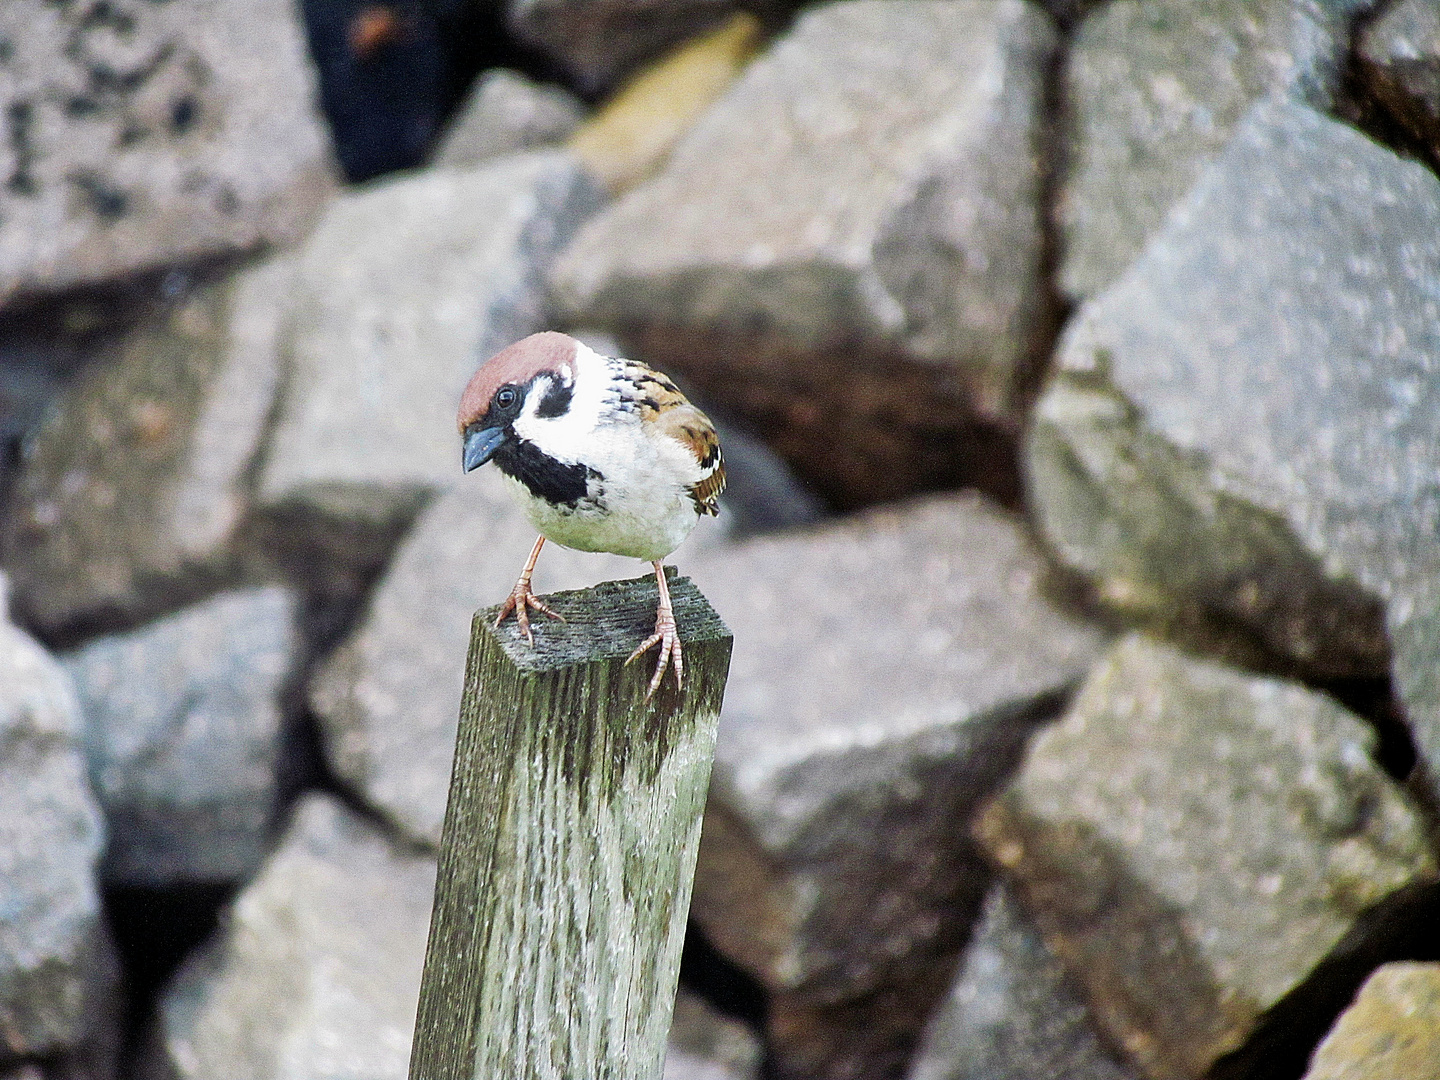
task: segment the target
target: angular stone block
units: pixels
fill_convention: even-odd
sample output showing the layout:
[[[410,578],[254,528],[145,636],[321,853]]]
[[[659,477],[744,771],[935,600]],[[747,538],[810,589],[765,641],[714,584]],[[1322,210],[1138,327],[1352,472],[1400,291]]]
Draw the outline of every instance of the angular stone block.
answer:
[[[608,329],[640,356],[689,379],[709,398],[749,420],[816,488],[840,504],[854,505],[968,477],[987,480],[1008,427],[1042,316],[1039,113],[1043,72],[1057,40],[1047,15],[1021,0],[862,0],[813,8],[752,64],[677,146],[660,173],[591,221],[557,263],[552,277],[558,301],[575,324]]]
[[[558,143],[567,138],[582,121],[586,112],[583,103],[558,85],[536,83],[520,73],[506,69],[492,69],[481,75],[448,127],[433,156],[432,163],[440,167],[464,167],[478,165],[505,154]]]
[[[243,881],[257,869],[268,849],[274,815],[278,807],[283,683],[299,664],[295,600],[285,589],[273,587],[223,594],[124,635],[99,639],[65,658],[78,689],[85,721],[85,748],[91,774],[109,825],[109,841],[102,871],[111,884],[154,887]]]
[[[1325,998],[1433,897],[1436,867],[1422,816],[1373,759],[1375,733],[1329,698],[1290,682],[1252,676],[1131,635],[1093,670],[1062,721],[1036,737],[1015,780],[980,816],[975,833],[1015,888],[1107,1035],[1152,1080],[1199,1080],[1220,1058],[1253,1044],[1259,1057],[1233,1075],[1264,1075],[1266,1040],[1286,1037],[1324,1013]]]
[[[983,914],[963,955],[955,982],[927,1025],[925,1036],[907,1075],[908,1080],[1130,1080],[1136,1075],[1116,1061],[1099,1039],[1086,1007],[1004,884],[995,885],[987,898]]]
[[[964,830],[969,813],[1015,763],[1027,737],[1059,708],[1065,694],[1102,649],[1102,635],[1051,604],[1044,595],[1044,566],[1014,519],[973,496],[935,498],[790,535],[765,537],[695,557],[685,567],[731,628],[735,642],[691,912],[716,947],[758,977],[772,993],[771,1039],[785,1076],[891,1075],[904,1061],[980,901],[987,877]]]
[[[104,824],[89,787],[80,743],[81,718],[73,684],[58,663],[27,635],[0,617],[0,914],[0,1062],[23,1056],[64,1056],[95,1037],[94,1022],[118,991],[116,974],[94,871],[104,843]],[[6,581],[0,574],[0,616],[5,612]]]
[[[87,365],[49,411],[45,422],[27,439],[21,469],[0,527],[0,550],[15,583],[17,605],[30,622],[54,633],[84,624],[130,622],[168,607],[237,572],[242,525],[251,503],[251,475],[284,374],[276,340],[291,281],[291,262],[281,256],[227,278],[189,285],[178,279],[182,292],[128,328],[101,335]]]
[[[329,797],[312,794],[300,802],[285,837],[258,877],[237,897],[219,936],[187,961],[161,998],[148,1058],[136,1071],[145,1080],[232,1077],[254,1080],[301,1080],[321,1076],[342,1080],[404,1080],[408,1061],[435,878],[434,859],[398,847]]]
[[[1066,62],[1064,81],[1070,128],[1058,206],[1064,252],[1060,275],[1061,287],[1076,300],[1096,295],[1118,278],[1161,226],[1171,206],[1189,190],[1211,158],[1224,147],[1234,127],[1255,101],[1275,93],[1296,93],[1320,108],[1333,104],[1349,42],[1350,22],[1371,0],[1148,0],[1103,4],[1081,22]]]
[[[748,13],[736,13],[715,29],[687,42],[645,67],[603,105],[593,118],[580,128],[568,145],[612,194],[628,191],[651,176],[664,163],[676,144],[714,102],[721,97],[754,54],[762,38],[760,21]]]
[[[238,895],[217,937],[188,959],[161,998],[156,1020],[134,1074],[138,1080],[209,1080],[220,1077],[254,1080],[406,1080],[435,881],[434,859],[390,840],[328,796],[313,794],[301,799],[285,837],[260,875]],[[666,1080],[753,1080],[758,1051],[751,1036],[681,994]]]
[[[8,134],[0,163],[0,304],[18,294],[52,291],[299,238],[335,186],[328,135],[314,107],[316,85],[295,7],[284,0],[260,0],[240,6],[218,0],[148,3],[141,0],[107,0],[102,4],[57,4],[39,0],[9,0],[0,11],[0,104],[6,113]]]
[[[1301,104],[1277,102],[1258,105],[1144,254],[1110,290],[1082,308],[1060,344],[1056,375],[1038,403],[1025,459],[1035,517],[1060,559],[1089,577],[1102,597],[1133,616],[1158,622],[1204,622],[1228,638],[1315,678],[1393,675],[1417,742],[1434,775],[1440,762],[1440,551],[1433,524],[1440,519],[1440,328],[1440,184],[1432,173]]]
[[[260,499],[271,511],[299,511],[322,520],[382,524],[410,514],[427,498],[462,476],[454,418],[460,393],[478,363],[511,342],[542,327],[542,274],[551,256],[601,200],[598,191],[570,155],[553,151],[508,156],[479,169],[437,169],[375,184],[336,199],[302,250],[282,347],[293,367],[260,482]]]

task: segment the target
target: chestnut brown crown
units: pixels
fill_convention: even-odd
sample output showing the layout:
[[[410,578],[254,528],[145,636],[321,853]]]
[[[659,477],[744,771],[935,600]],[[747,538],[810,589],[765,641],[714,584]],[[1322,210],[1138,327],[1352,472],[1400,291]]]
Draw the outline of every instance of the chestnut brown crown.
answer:
[[[485,417],[495,392],[506,384],[524,385],[541,372],[561,373],[572,366],[579,342],[561,332],[547,331],[528,336],[500,351],[483,363],[470,380],[461,396],[458,413],[458,428],[463,435],[471,425]]]

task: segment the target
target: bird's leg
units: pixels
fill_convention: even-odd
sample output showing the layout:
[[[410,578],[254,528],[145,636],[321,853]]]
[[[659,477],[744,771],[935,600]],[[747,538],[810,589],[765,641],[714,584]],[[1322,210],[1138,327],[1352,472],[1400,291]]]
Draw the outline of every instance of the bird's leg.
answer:
[[[635,660],[657,643],[661,645],[660,657],[645,698],[648,702],[660,685],[667,667],[673,665],[677,690],[681,688],[683,675],[682,648],[668,590],[662,562],[655,560],[654,565],[658,584],[659,598],[655,630],[626,660],[627,665]]]
[[[494,625],[498,627],[507,615],[514,611],[520,631],[533,647],[534,641],[530,627],[528,609],[532,608],[562,622],[566,620],[535,596],[531,588],[530,581],[539,555],[546,538],[541,534],[535,543],[518,580],[511,593],[502,606]]]

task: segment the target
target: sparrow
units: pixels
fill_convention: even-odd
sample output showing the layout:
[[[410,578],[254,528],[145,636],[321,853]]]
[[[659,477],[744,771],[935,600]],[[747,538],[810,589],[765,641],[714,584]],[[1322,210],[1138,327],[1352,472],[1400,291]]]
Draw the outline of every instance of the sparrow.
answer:
[[[531,592],[531,575],[546,539],[580,551],[612,553],[651,562],[656,576],[659,598],[654,632],[626,659],[629,664],[659,644],[659,659],[646,696],[647,702],[672,666],[677,690],[683,683],[682,648],[662,564],[704,516],[718,514],[718,498],[725,486],[723,455],[713,423],[664,375],[638,361],[602,355],[567,334],[546,332],[528,336],[496,354],[479,367],[462,394],[458,415],[465,473],[493,460],[539,535],[495,625],[513,612],[522,633],[533,647],[529,609],[564,620]]]

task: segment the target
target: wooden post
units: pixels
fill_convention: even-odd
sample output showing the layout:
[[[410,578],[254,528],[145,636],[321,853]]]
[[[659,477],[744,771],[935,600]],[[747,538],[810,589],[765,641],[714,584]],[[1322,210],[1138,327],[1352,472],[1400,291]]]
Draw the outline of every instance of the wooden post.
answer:
[[[684,690],[677,692],[670,673],[648,705],[643,700],[656,652],[625,667],[625,658],[653,628],[658,593],[653,575],[545,598],[568,622],[535,616],[533,649],[510,620],[496,630],[494,608],[475,615],[409,1076],[411,1080],[659,1080],[670,1025],[701,824],[731,646],[729,632],[689,579],[668,578],[685,654]]]

